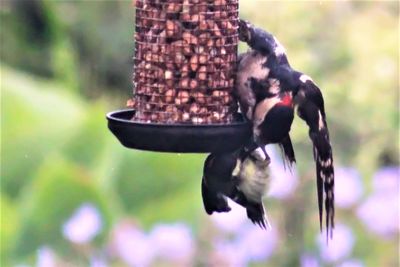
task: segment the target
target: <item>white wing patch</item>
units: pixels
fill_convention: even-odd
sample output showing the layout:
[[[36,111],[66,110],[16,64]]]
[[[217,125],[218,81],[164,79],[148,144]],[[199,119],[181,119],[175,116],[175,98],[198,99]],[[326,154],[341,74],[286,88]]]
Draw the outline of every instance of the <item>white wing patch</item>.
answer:
[[[302,74],[299,79],[302,83],[306,83],[308,81],[313,81],[308,75]]]
[[[320,160],[320,164],[324,167],[326,168],[327,167],[331,165],[332,164],[332,160],[330,158],[325,161],[321,159]]]
[[[282,44],[275,38],[277,37],[274,37],[274,40],[276,44],[276,46],[274,50],[275,55],[278,56],[285,55],[286,51]]]
[[[322,130],[325,126],[322,115],[320,111],[318,111],[319,120],[318,124],[319,130]]]

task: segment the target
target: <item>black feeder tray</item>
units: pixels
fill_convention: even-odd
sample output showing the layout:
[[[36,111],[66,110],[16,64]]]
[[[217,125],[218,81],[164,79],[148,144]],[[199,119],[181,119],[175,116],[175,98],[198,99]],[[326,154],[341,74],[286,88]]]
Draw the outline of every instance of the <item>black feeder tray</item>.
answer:
[[[131,120],[135,112],[134,110],[121,110],[111,112],[107,114],[108,126],[111,132],[116,136],[123,146],[128,148],[159,152],[192,153],[212,153],[230,152],[240,148],[251,136],[251,125],[243,117],[240,113],[234,114],[234,122],[227,124],[205,124],[201,125],[183,124],[171,124],[149,123],[136,122]]]

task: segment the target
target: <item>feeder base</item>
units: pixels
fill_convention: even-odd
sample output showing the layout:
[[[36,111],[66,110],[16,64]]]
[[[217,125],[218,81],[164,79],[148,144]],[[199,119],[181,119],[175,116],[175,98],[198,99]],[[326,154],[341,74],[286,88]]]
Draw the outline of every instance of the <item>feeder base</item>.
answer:
[[[250,123],[246,122],[241,114],[235,114],[235,122],[227,124],[198,125],[184,124],[163,124],[135,122],[130,120],[133,116],[135,112],[134,110],[121,110],[111,112],[107,114],[108,126],[111,131],[125,147],[135,149],[160,152],[191,153],[211,153],[230,152],[242,147],[251,136],[251,127]]]

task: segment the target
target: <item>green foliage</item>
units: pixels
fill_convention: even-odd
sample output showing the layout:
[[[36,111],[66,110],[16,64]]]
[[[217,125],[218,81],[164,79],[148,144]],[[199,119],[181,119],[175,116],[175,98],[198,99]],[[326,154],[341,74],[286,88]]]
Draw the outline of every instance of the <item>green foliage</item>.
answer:
[[[55,247],[63,251],[68,251],[69,245],[62,236],[62,225],[82,203],[93,203],[100,211],[102,215],[103,227],[102,234],[97,241],[99,242],[106,236],[110,221],[110,212],[107,207],[106,196],[100,194],[90,176],[84,172],[77,166],[69,162],[64,160],[56,154],[50,157],[40,168],[36,174],[33,182],[22,198],[23,218],[22,225],[19,233],[15,252],[20,256],[26,255],[35,251],[39,246],[48,245]]]
[[[160,154],[145,152],[133,152],[120,159],[116,166],[114,175],[116,191],[125,209],[133,214],[140,213],[148,221],[154,222],[158,220],[178,218],[191,219],[190,207],[194,202],[189,200],[199,199],[200,193],[200,180],[202,172],[202,156],[165,154]]]
[[[115,173],[117,190],[123,201],[127,206],[128,209],[133,210],[141,205],[141,198],[145,202],[151,198],[157,199],[158,197],[162,197],[167,192],[173,193],[180,188],[185,187],[192,184],[194,176],[198,181],[201,176],[201,163],[197,159],[200,157],[177,155],[158,155],[153,153],[141,152],[136,152],[121,159]]]
[[[57,41],[57,37],[59,29],[59,25],[55,15],[52,13],[52,9],[47,2],[41,1],[11,1],[8,3],[4,3],[5,7],[0,9],[0,20],[2,27],[0,34],[1,39],[0,54],[0,58],[11,65],[34,73],[48,77],[52,75],[53,71],[51,61],[52,44]]]
[[[1,100],[2,110],[2,138],[7,141],[3,143],[2,148],[2,192],[7,194],[12,197],[17,196],[21,187],[32,179],[32,174],[50,152],[59,149],[75,130],[80,123],[82,114],[82,102],[64,90],[56,83],[51,82],[39,81],[30,76],[16,73],[4,66],[1,66],[2,77],[7,77],[2,80],[2,96]]]
[[[87,108],[85,114],[80,117],[81,123],[77,125],[76,130],[66,142],[62,144],[62,150],[66,157],[79,164],[89,169],[95,169],[99,155],[101,155],[103,150],[105,149],[105,145],[110,136],[106,129],[104,111],[104,106],[95,103],[93,106]]]
[[[12,251],[18,231],[20,227],[20,220],[17,208],[17,205],[10,200],[3,194],[0,198],[0,205],[1,215],[0,222],[1,220],[0,231],[0,237],[1,235],[0,244],[0,265],[5,266],[9,264],[9,257],[5,256],[10,254]]]

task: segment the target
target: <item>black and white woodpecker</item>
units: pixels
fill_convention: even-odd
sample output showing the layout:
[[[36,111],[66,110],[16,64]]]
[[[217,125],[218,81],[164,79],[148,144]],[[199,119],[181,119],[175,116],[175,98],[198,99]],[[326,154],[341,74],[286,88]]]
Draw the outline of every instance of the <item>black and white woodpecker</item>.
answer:
[[[228,212],[232,209],[228,206],[227,198],[229,198],[245,208],[249,219],[254,223],[265,229],[270,227],[262,200],[268,190],[269,174],[268,168],[270,160],[265,158],[265,156],[259,148],[250,152],[243,148],[239,150],[231,153],[210,154],[206,159],[204,165],[202,183],[202,197],[205,210],[210,215],[214,212]]]
[[[273,35],[261,29],[255,27],[246,21],[240,20],[239,25],[239,40],[246,42],[252,50],[244,54],[240,55],[237,75],[236,92],[240,106],[242,112],[253,125],[254,141],[261,147],[267,144],[279,144],[283,151],[286,160],[291,164],[295,162],[295,156],[289,134],[294,117],[294,110],[297,109],[297,114],[309,125],[309,135],[313,145],[313,153],[316,164],[317,190],[320,226],[322,231],[323,203],[325,198],[326,230],[332,238],[332,230],[334,226],[334,173],[332,151],[330,143],[323,98],[321,91],[309,76],[291,68],[283,46]]]

